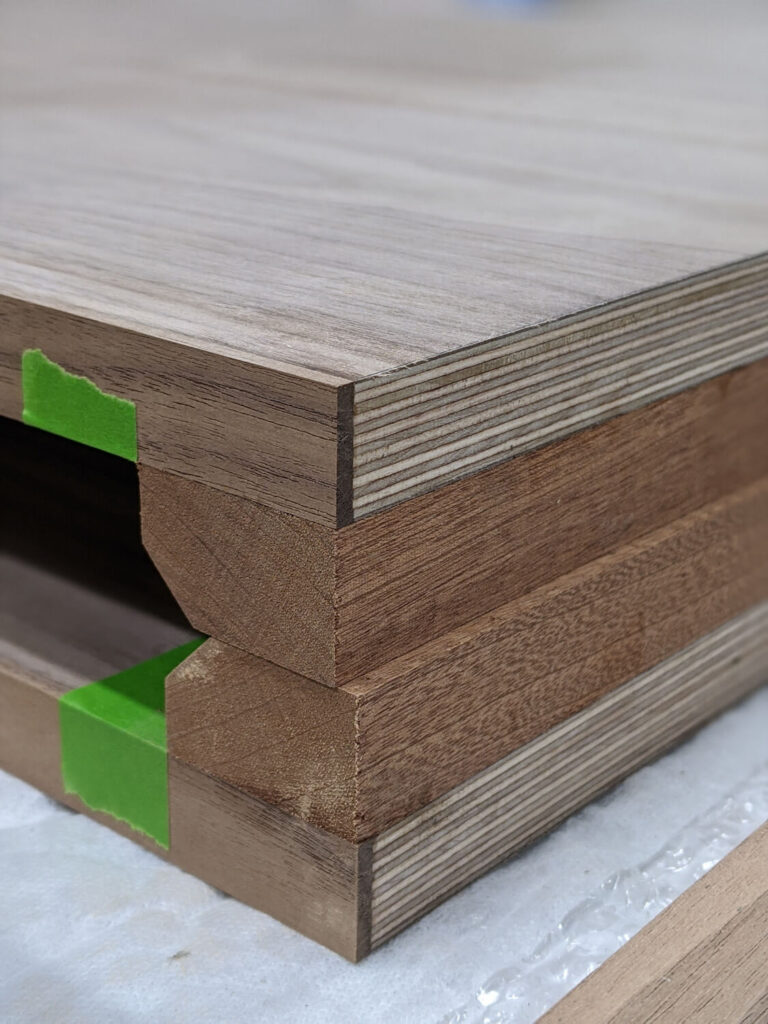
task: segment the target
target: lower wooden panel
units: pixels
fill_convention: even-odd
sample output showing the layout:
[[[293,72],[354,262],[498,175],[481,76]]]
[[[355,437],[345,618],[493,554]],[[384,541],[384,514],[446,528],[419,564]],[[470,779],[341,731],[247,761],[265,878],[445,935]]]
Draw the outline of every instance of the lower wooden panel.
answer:
[[[768,1019],[768,823],[733,851],[540,1020],[542,1024],[725,1024],[764,1024]]]
[[[171,831],[171,860],[178,866],[253,907],[263,911],[355,962],[369,951],[366,912],[370,882],[370,843],[356,845],[313,827],[171,758],[169,762],[169,788]]]
[[[0,645],[0,766],[241,900],[269,914],[353,961],[361,958],[464,885],[556,825],[562,819],[764,681],[768,673],[768,601],[757,606],[611,693],[370,841],[356,844],[313,826],[178,759],[169,760],[170,852],[166,855],[156,844],[109,817],[93,812],[62,792],[59,771],[57,696],[76,683],[65,670],[58,679],[52,665],[17,649],[6,637]]]
[[[458,787],[373,840],[371,944],[376,947],[475,878],[537,838],[639,766],[651,760],[728,705],[768,679],[768,603],[762,604],[683,650]]]
[[[367,923],[361,909],[368,905],[370,844],[353,844],[313,827],[171,758],[169,762],[169,787],[171,850],[166,854],[156,843],[115,819],[87,808],[79,799],[63,792],[60,774],[57,691],[49,685],[12,670],[6,658],[0,670],[0,766],[72,808],[82,812],[236,898],[268,914],[354,962],[367,952]]]

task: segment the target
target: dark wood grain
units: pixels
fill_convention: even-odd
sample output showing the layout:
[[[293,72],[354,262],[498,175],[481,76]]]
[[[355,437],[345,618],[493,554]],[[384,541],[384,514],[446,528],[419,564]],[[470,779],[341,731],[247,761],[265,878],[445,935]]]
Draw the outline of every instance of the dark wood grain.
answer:
[[[174,754],[240,788],[345,838],[361,840],[376,834],[677,651],[768,596],[768,480],[763,480],[596,560],[344,686],[332,690],[212,639],[168,677],[167,694],[169,747]]]
[[[190,620],[200,631],[330,686],[347,682],[616,548],[768,474],[768,361],[764,360],[554,444],[335,531],[149,467],[140,467],[144,543]]]

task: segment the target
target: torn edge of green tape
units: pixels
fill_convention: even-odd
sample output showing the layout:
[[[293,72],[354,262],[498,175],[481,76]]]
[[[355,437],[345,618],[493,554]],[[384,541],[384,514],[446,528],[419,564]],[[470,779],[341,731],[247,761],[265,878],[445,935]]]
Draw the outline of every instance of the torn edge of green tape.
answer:
[[[165,677],[206,639],[201,637],[110,677],[72,690],[59,698],[62,778],[65,792],[76,795],[92,810],[104,812],[152,838],[163,848],[169,849],[169,818],[167,752],[165,713]]]
[[[30,425],[135,462],[138,458],[137,449],[136,407],[134,402],[103,392],[88,378],[70,373],[48,358],[38,349],[27,349],[22,355],[23,422]]]

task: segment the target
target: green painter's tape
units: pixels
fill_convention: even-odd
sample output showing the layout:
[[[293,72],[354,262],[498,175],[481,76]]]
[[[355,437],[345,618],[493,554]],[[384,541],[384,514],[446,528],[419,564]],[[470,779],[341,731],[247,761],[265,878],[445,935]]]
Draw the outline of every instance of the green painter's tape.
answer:
[[[85,377],[73,375],[47,358],[39,349],[29,349],[22,354],[23,421],[28,424],[135,462],[137,458],[136,410],[133,402],[105,393]]]
[[[59,699],[62,777],[65,791],[79,796],[89,808],[107,813],[155,839],[158,844],[167,849],[169,845],[167,751],[164,705],[164,685],[166,676],[204,641],[199,638],[111,677],[70,691]]]

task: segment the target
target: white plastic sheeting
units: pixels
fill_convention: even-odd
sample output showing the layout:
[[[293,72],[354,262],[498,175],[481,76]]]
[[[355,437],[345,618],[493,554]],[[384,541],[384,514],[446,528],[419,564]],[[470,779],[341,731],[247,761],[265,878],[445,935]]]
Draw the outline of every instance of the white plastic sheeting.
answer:
[[[154,1024],[289,1024],[459,1024],[523,1024],[537,1017],[768,816],[768,687],[705,728],[693,739],[577,815],[543,841],[459,894],[360,965],[351,965],[266,917],[225,897],[87,819],[67,811],[15,779],[0,773],[0,1014],[2,1024],[73,1024],[147,1022]]]

